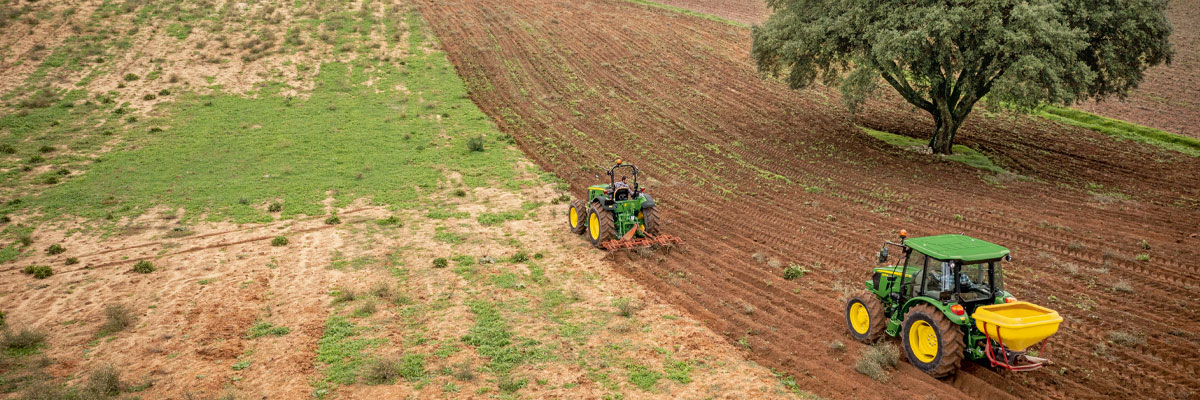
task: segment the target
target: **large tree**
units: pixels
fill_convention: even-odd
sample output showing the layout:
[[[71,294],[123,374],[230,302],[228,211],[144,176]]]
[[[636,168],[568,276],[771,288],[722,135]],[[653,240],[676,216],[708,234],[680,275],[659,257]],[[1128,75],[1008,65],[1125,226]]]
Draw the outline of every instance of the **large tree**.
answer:
[[[988,100],[1027,109],[1046,103],[1067,104],[1113,96],[1123,97],[1141,82],[1148,67],[1170,61],[1172,53],[1168,41],[1171,29],[1165,15],[1167,0],[766,0],[773,13],[763,25],[754,27],[752,54],[761,72],[781,76],[793,89],[806,87],[819,79],[826,85],[839,87],[852,111],[883,82],[895,89],[906,101],[931,114],[936,125],[929,145],[935,153],[950,154],[956,132],[978,101],[986,96]]]

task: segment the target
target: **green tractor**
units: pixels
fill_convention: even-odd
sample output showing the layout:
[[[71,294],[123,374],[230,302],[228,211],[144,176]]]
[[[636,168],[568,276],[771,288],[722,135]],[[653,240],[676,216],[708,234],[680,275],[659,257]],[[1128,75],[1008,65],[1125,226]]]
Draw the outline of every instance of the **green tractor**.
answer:
[[[1054,334],[1062,320],[1057,312],[1030,303],[1017,301],[1003,286],[1002,261],[1012,260],[1008,248],[962,235],[941,235],[906,239],[907,233],[901,229],[899,243],[886,242],[879,254],[879,263],[884,264],[888,261],[888,246],[898,247],[901,252],[899,265],[890,265],[874,268],[872,279],[865,282],[866,290],[848,299],[845,309],[845,321],[851,335],[857,340],[870,344],[885,335],[898,336],[907,359],[919,369],[935,377],[944,377],[956,373],[965,357],[974,360],[988,359],[991,366],[1021,372],[1038,368],[1049,362],[1041,356],[1047,338]],[[1026,350],[1038,343],[1042,345],[1034,355]]]
[[[661,223],[654,199],[641,188],[638,182],[639,171],[636,166],[617,160],[616,164],[605,173],[611,178],[608,185],[600,184],[588,187],[587,201],[573,200],[570,204],[568,212],[569,225],[573,233],[580,234],[586,232],[593,245],[609,250],[628,249],[655,246],[667,246],[682,243],[678,237],[658,234]],[[629,169],[634,180],[630,185],[624,177],[617,182],[615,172],[619,169]]]

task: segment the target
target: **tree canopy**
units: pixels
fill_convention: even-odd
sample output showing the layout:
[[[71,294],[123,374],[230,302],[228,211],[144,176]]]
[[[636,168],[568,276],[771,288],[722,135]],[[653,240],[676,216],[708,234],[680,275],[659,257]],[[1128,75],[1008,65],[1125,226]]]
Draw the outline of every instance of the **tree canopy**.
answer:
[[[1028,109],[1046,103],[1068,104],[1112,96],[1123,97],[1143,80],[1147,67],[1170,61],[1172,53],[1168,41],[1171,29],[1166,17],[1167,0],[766,0],[773,13],[763,25],[753,27],[752,55],[761,72],[783,77],[792,89],[806,87],[819,80],[826,85],[839,87],[852,110],[884,83],[898,92],[905,100],[932,115],[936,126],[929,145],[935,153],[949,154],[956,132],[977,102],[986,96],[990,100]]]

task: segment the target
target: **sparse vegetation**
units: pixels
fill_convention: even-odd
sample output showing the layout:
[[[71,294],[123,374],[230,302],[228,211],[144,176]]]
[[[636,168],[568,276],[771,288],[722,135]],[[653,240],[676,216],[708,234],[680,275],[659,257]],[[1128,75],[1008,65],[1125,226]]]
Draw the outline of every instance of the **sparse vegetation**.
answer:
[[[277,236],[272,239],[271,244],[272,246],[277,247],[286,246],[289,242],[288,238],[285,236]]]
[[[323,222],[328,225],[334,225],[342,223],[341,222],[341,220],[337,215],[333,215],[329,217]]]
[[[448,266],[448,262],[446,258],[438,257],[440,258],[435,258],[432,262],[434,268],[445,268]]]
[[[136,319],[132,311],[122,304],[110,304],[105,307],[105,321],[100,328],[99,335],[103,336],[122,331],[132,326]]]
[[[628,318],[632,317],[637,311],[637,307],[630,298],[618,298],[613,301],[613,307],[615,307],[618,315]]]
[[[897,367],[899,358],[899,350],[895,345],[885,342],[881,342],[874,345],[864,348],[855,366],[856,371],[868,376],[877,381],[884,382],[888,381],[890,377],[887,371],[893,370]]]
[[[370,361],[365,368],[364,376],[364,380],[368,385],[394,384],[396,380],[400,376],[401,362],[392,358],[378,358]]]
[[[484,152],[484,142],[482,137],[473,137],[467,140],[467,147],[470,152]]]
[[[55,255],[60,254],[66,251],[65,247],[59,244],[53,244],[45,250],[48,255]]]
[[[282,211],[282,204],[279,202],[272,202],[268,207],[268,212],[272,212],[273,213]]]
[[[258,321],[251,327],[246,336],[247,339],[254,339],[266,336],[274,336],[276,337],[285,335],[291,332],[290,328],[282,326],[276,326],[266,321]]]
[[[154,272],[156,268],[153,263],[148,260],[142,260],[135,263],[131,271],[138,273],[143,274],[148,274]]]
[[[37,279],[44,279],[49,277],[54,274],[52,268],[48,266],[40,265],[29,265],[22,270],[23,273],[30,275]]]
[[[44,332],[25,328],[15,332],[8,329],[4,329],[0,338],[0,347],[10,354],[23,355],[33,354],[45,345],[46,335]]]
[[[793,280],[801,278],[809,272],[808,268],[798,264],[794,263],[790,263],[788,267],[783,270],[783,278],[787,280]]]
[[[1109,342],[1128,347],[1137,347],[1144,346],[1146,342],[1145,338],[1140,335],[1124,331],[1111,331],[1106,334]]]

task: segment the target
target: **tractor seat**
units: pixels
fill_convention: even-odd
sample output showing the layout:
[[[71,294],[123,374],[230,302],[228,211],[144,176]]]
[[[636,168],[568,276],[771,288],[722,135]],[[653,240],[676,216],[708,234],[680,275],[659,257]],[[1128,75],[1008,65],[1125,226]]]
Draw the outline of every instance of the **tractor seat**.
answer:
[[[615,190],[613,197],[615,201],[622,201],[629,200],[631,193],[632,193],[630,189],[626,187],[620,187]]]

